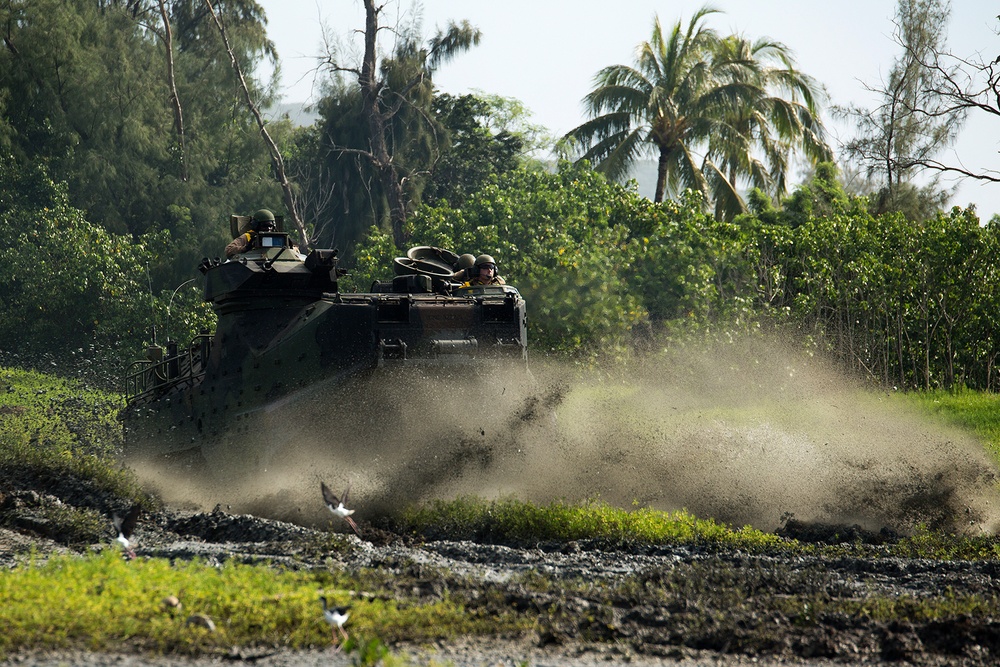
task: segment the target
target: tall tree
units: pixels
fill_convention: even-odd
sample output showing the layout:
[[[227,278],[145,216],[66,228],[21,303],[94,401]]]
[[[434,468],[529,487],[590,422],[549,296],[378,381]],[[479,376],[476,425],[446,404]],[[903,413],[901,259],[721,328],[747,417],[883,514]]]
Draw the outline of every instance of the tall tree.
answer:
[[[736,36],[724,39],[703,24],[706,17],[718,11],[704,6],[693,15],[685,30],[679,20],[668,33],[664,31],[659,18],[655,18],[651,38],[638,47],[635,67],[619,65],[603,68],[595,77],[595,88],[585,99],[591,119],[568,133],[565,138],[583,145],[582,157],[596,163],[598,170],[617,180],[625,177],[636,160],[652,152],[658,156],[658,174],[654,201],[662,202],[665,192],[691,188],[714,197],[721,214],[730,216],[746,209],[737,187],[738,178],[748,178],[752,183],[785,184],[786,152],[796,141],[817,155],[823,154],[821,126],[815,115],[819,87],[792,67],[792,57],[783,45],[766,40],[752,45]],[[787,101],[781,94],[793,95]]]
[[[525,122],[527,113],[518,101],[495,96],[464,95],[455,97],[444,93],[434,99],[434,114],[443,130],[445,144],[423,196],[424,202],[432,206],[445,199],[452,207],[461,207],[467,198],[484,187],[492,177],[508,172],[523,164],[526,158],[525,154],[539,144],[540,129]]]
[[[34,0],[0,4],[0,143],[20,166],[44,161],[56,182],[66,182],[71,204],[110,231],[137,239],[150,230],[170,230],[173,241],[150,268],[155,283],[175,285],[189,276],[200,257],[218,255],[227,240],[229,213],[254,211],[281,195],[270,176],[270,162],[239,99],[235,78],[204,0]],[[228,0],[221,7],[237,58],[245,72],[253,72],[259,63],[276,55],[265,35],[262,10],[254,0]],[[251,76],[251,92],[259,103],[266,104],[270,88]],[[163,38],[164,18],[161,8],[167,11],[173,46],[168,50]],[[171,56],[174,76],[163,76],[165,54]],[[184,100],[183,117],[177,113],[182,108],[170,100]]]
[[[418,172],[427,169],[430,165],[407,166],[404,153],[418,152],[423,128],[432,128],[430,102],[433,96],[433,75],[439,66],[479,42],[481,33],[467,22],[449,24],[445,30],[440,31],[423,46],[419,42],[416,31],[397,27],[398,41],[391,57],[381,56],[377,50],[379,33],[386,28],[378,23],[382,6],[376,6],[373,0],[364,0],[366,19],[364,34],[364,48],[361,62],[353,66],[345,65],[334,52],[327,54],[326,65],[334,77],[349,73],[356,78],[360,95],[360,114],[366,130],[364,147],[354,147],[344,144],[335,136],[329,137],[331,154],[338,158],[358,155],[373,172],[378,184],[378,196],[385,199],[394,241],[401,248],[405,242],[404,226],[412,193],[407,190],[414,185],[409,183]]]
[[[954,70],[926,66],[943,47],[951,8],[947,0],[899,0],[896,11],[894,38],[903,51],[894,61],[886,79],[878,86],[867,86],[880,100],[874,108],[851,106],[839,110],[842,115],[857,122],[858,135],[844,146],[847,157],[864,165],[868,176],[880,178],[883,185],[876,199],[878,211],[899,210],[920,190],[909,185],[916,173],[941,150],[953,142],[964,120],[964,109],[952,109],[941,88],[955,75]],[[925,190],[938,189],[935,180]]]
[[[929,49],[929,53],[919,59],[920,66],[925,70],[931,82],[927,91],[931,98],[942,103],[919,111],[942,123],[953,122],[960,125],[968,113],[986,114],[1000,121],[1000,56],[983,58],[981,54],[963,57],[937,45]],[[994,167],[968,167],[963,164],[945,163],[930,155],[913,160],[915,166],[936,171],[993,183],[1000,183],[1000,171]]]

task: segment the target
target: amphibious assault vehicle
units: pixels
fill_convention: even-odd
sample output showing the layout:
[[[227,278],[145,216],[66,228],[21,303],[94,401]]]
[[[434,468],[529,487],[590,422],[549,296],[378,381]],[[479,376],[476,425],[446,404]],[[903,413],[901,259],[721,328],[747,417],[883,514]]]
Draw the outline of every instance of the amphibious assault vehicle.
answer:
[[[447,249],[418,245],[394,260],[392,279],[375,282],[367,293],[351,293],[338,290],[338,279],[344,275],[335,250],[314,250],[304,257],[293,247],[278,216],[275,231],[258,232],[245,252],[228,261],[204,259],[199,268],[205,279],[204,297],[218,315],[217,331],[198,336],[184,348],[172,342],[147,349],[146,357],[131,366],[125,378],[125,406],[121,412],[128,458],[153,460],[194,455],[217,465],[242,464],[250,469],[274,455],[248,438],[275,408],[305,394],[333,406],[346,384],[403,369],[416,369],[417,374],[452,368],[477,368],[495,363],[526,365],[527,346],[525,303],[515,287],[507,285],[464,287],[453,279],[461,257]],[[247,232],[253,223],[250,217],[232,216],[229,226],[234,237]]]

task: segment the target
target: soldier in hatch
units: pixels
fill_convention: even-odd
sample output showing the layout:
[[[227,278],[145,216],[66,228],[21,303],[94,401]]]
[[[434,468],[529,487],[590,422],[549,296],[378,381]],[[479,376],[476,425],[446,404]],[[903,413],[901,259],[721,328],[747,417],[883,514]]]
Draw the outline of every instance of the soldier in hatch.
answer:
[[[272,212],[266,209],[259,209],[252,217],[251,230],[237,237],[225,247],[225,253],[227,258],[231,258],[237,255],[245,252],[253,247],[253,240],[256,235],[261,232],[269,232],[275,230],[275,218]]]
[[[470,278],[462,287],[489,285],[504,285],[506,281],[497,274],[497,266],[495,261],[492,256],[484,254],[475,259],[475,263],[469,272]]]

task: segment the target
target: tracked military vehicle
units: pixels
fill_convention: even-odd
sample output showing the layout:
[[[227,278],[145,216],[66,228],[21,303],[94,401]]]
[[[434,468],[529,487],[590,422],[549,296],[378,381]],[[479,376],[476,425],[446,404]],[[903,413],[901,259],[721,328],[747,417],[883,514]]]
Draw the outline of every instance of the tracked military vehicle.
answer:
[[[279,216],[274,230],[255,233],[245,251],[229,260],[203,260],[199,268],[205,279],[204,296],[218,315],[217,331],[196,337],[189,345],[150,346],[144,359],[134,363],[125,377],[125,407],[121,412],[128,458],[156,459],[182,455],[203,458],[211,464],[230,465],[236,460],[252,469],[254,462],[274,455],[246,442],[274,408],[304,395],[335,405],[344,387],[368,377],[401,371],[419,374],[436,370],[480,368],[492,364],[526,364],[527,345],[525,303],[515,287],[504,285],[465,287],[453,278],[461,257],[449,250],[427,246],[414,247],[393,262],[391,279],[375,282],[367,293],[349,293],[338,290],[338,279],[344,275],[335,250],[314,250],[304,257],[292,246]],[[246,234],[254,223],[251,217],[231,216],[232,236]]]

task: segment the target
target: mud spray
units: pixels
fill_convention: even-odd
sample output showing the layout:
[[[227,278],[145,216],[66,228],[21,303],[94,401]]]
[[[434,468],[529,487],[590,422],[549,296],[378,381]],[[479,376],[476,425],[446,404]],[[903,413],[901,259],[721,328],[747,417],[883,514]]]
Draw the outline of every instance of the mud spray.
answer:
[[[790,515],[801,521],[857,524],[874,531],[885,527],[904,531],[918,524],[959,531],[996,531],[1000,502],[993,464],[973,437],[929,420],[884,395],[860,389],[814,358],[792,353],[781,344],[759,342],[707,350],[672,350],[639,363],[624,379],[533,361],[530,375],[518,370],[430,375],[419,370],[357,382],[334,391],[310,392],[264,410],[246,446],[271,452],[250,477],[214,470],[214,480],[162,478],[156,486],[168,502],[223,507],[308,524],[326,524],[331,520],[320,499],[320,479],[339,491],[349,486],[358,517],[370,519],[416,502],[467,495],[489,498],[512,497],[533,502],[598,500],[618,506],[690,511],[697,516],[771,531]]]

